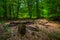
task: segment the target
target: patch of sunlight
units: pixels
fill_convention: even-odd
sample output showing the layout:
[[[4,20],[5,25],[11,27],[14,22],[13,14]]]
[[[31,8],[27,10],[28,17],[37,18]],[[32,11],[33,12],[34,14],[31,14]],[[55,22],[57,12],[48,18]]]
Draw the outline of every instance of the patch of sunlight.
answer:
[[[19,16],[19,18],[28,18],[28,16],[29,18],[28,13],[23,13],[22,15],[22,12]]]
[[[32,18],[36,18],[36,16],[32,16]]]
[[[48,10],[47,9],[43,9],[44,14],[48,12]]]
[[[28,16],[28,13],[27,13],[23,16],[26,17]]]
[[[43,13],[44,11],[43,15],[44,17],[48,17],[48,9],[43,9]]]

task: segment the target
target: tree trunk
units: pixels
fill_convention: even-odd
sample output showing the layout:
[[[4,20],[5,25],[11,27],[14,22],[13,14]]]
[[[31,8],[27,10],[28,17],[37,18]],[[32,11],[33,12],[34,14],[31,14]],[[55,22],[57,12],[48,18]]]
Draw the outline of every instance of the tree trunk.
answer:
[[[10,18],[8,19],[11,19],[11,4],[9,4],[9,10]]]
[[[19,12],[21,3],[21,0],[18,0],[17,12],[15,13],[17,13],[16,18],[18,19]]]
[[[27,0],[28,10],[30,18],[32,18],[32,6],[30,1],[32,0]]]
[[[7,1],[5,0],[4,1],[4,18],[7,19],[7,3],[6,5]]]
[[[36,10],[37,18],[41,17],[40,16],[39,7],[39,0],[36,0]]]

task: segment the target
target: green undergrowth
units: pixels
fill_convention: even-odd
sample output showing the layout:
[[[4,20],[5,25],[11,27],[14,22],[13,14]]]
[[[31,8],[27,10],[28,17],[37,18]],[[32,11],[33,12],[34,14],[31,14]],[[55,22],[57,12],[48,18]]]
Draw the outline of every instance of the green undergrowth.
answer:
[[[9,26],[7,25],[5,25],[5,21],[1,21],[1,23],[3,26],[2,27],[3,33],[0,37],[0,40],[7,40],[10,36],[11,31]]]

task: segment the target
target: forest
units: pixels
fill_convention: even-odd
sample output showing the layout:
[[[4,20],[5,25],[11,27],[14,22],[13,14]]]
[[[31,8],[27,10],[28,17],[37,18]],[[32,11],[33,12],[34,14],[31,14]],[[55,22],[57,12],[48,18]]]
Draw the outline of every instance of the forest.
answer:
[[[0,0],[0,40],[60,40],[60,0]]]
[[[14,19],[27,18],[43,18],[51,20],[60,20],[60,0],[0,0],[0,19]]]

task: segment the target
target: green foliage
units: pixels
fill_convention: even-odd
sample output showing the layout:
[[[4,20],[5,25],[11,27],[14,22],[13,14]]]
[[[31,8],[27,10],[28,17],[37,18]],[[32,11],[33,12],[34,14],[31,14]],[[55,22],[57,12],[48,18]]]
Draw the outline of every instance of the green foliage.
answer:
[[[5,24],[5,21],[4,20],[0,22],[3,26],[4,31],[8,33],[8,35],[11,31],[9,26]]]
[[[7,25],[5,25],[5,21],[4,20],[0,22],[2,24],[2,28],[3,32],[0,36],[0,40],[7,40],[11,35],[10,36],[11,31],[9,26]]]
[[[9,34],[11,31],[9,26],[7,25],[3,25],[5,32],[7,32]]]
[[[37,18],[39,15],[39,18],[45,18],[51,20],[56,20],[56,19],[60,20],[60,0],[37,0],[39,1],[33,0],[0,0],[0,17],[4,17],[5,18],[6,17],[7,19],[11,19],[15,18],[13,19],[22,18],[29,18],[29,17],[33,18]],[[36,4],[37,4],[37,5],[36,6]]]

